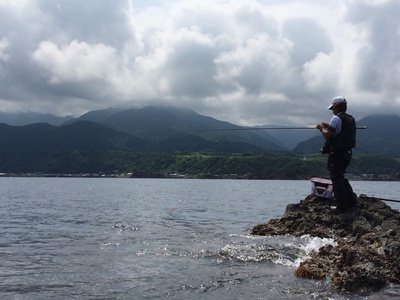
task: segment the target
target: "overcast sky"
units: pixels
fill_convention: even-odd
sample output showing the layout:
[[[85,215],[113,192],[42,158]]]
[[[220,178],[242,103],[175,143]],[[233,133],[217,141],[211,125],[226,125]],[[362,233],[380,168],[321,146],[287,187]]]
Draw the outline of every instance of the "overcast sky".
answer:
[[[280,0],[79,0],[0,0],[0,111],[12,112],[27,111],[78,116],[88,111],[110,107],[138,107],[157,104],[166,104],[193,109],[199,113],[241,125],[285,124],[290,125],[307,125],[329,120],[331,116],[327,108],[334,96],[343,95],[348,101],[348,111],[358,120],[367,115],[382,113],[400,114],[400,0],[306,0],[302,1]]]

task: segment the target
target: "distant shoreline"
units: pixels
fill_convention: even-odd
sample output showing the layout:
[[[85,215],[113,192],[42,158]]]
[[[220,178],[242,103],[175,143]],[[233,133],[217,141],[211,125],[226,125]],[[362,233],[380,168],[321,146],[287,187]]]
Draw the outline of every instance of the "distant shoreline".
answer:
[[[312,179],[311,178],[255,178],[253,177],[249,178],[244,175],[237,174],[215,175],[202,176],[190,175],[171,174],[167,175],[141,176],[133,176],[129,173],[125,174],[52,174],[30,173],[24,173],[20,174],[14,173],[0,173],[0,178],[69,178],[113,178],[136,179],[194,179],[199,180],[203,179],[212,180],[287,180],[306,181]],[[367,178],[368,177],[361,178],[358,176],[353,177],[351,175],[346,177],[352,181],[390,182],[399,182],[400,180],[390,179],[384,176],[380,178],[379,177]],[[325,176],[319,176],[322,178],[328,178]]]

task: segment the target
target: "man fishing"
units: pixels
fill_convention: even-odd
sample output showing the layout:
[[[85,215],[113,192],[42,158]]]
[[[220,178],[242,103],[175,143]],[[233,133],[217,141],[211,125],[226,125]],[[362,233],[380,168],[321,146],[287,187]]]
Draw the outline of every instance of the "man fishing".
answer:
[[[330,176],[334,189],[334,193],[337,203],[337,210],[341,212],[345,212],[347,208],[355,207],[356,203],[356,197],[350,184],[345,177],[345,172],[350,163],[352,156],[352,148],[354,148],[356,144],[356,126],[354,118],[350,115],[346,113],[347,109],[347,102],[344,97],[338,96],[333,99],[331,105],[327,108],[332,111],[334,115],[331,119],[329,124],[325,122],[322,122],[315,127],[320,130],[326,141],[321,150],[322,154],[329,153],[328,162],[328,169],[330,172]]]

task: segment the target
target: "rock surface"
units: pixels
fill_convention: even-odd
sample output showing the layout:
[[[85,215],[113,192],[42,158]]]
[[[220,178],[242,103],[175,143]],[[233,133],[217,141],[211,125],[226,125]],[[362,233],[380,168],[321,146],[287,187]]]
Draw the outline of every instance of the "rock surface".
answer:
[[[295,272],[295,276],[313,279],[330,279],[333,287],[342,293],[357,294],[368,294],[379,290],[391,283],[400,284],[400,212],[392,209],[382,201],[376,198],[360,195],[357,200],[357,206],[344,213],[341,213],[331,208],[337,204],[334,199],[324,199],[310,195],[299,203],[288,205],[282,219],[272,219],[268,223],[255,226],[251,233],[255,235],[289,235],[298,236],[307,235],[324,238],[334,238],[338,246],[327,245],[311,253],[310,258],[301,263]]]

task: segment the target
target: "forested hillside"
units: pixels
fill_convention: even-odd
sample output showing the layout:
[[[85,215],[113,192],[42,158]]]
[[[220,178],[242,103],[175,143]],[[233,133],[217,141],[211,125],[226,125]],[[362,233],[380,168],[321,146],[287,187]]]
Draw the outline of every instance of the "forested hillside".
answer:
[[[10,175],[14,174],[34,176],[113,176],[144,177],[225,178],[242,179],[308,179],[312,177],[329,177],[326,168],[326,156],[318,154],[307,156],[285,153],[231,154],[203,153],[173,153],[137,152],[126,150],[103,150],[101,151],[73,151],[61,153],[36,151],[22,152],[11,152],[1,153],[0,160],[1,172]],[[356,155],[348,171],[350,178],[364,180],[400,180],[400,161],[386,156]]]
[[[184,176],[203,178],[223,178],[228,177],[270,179],[297,179],[315,176],[327,176],[326,167],[326,157],[318,152],[324,139],[319,135],[301,143],[292,151],[288,151],[279,145],[278,136],[217,120],[197,114],[193,111],[173,108],[161,108],[149,107],[142,109],[116,110],[110,109],[88,113],[77,119],[58,126],[42,123],[36,123],[23,126],[12,126],[0,123],[0,173],[13,174],[72,174],[111,175],[130,174],[135,177],[146,177]],[[357,130],[357,148],[349,171],[354,177],[362,179],[372,179],[399,180],[400,134],[398,126],[400,116],[371,116],[358,121],[358,125],[367,125],[367,130]]]

